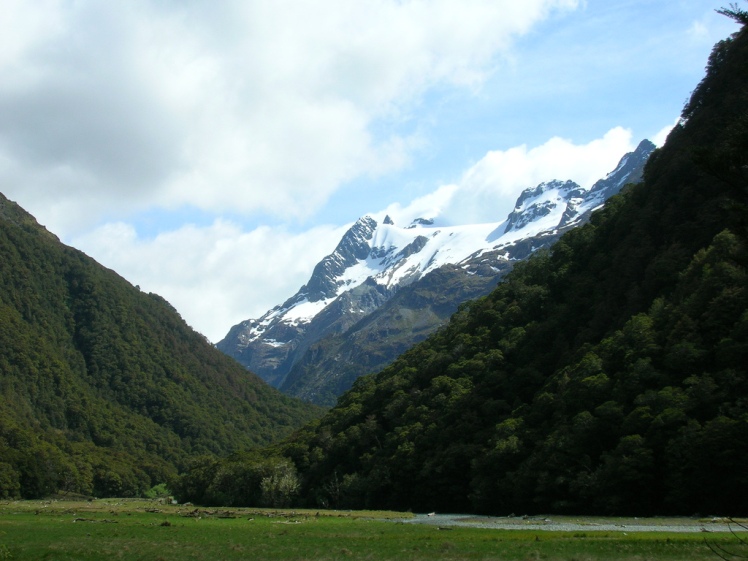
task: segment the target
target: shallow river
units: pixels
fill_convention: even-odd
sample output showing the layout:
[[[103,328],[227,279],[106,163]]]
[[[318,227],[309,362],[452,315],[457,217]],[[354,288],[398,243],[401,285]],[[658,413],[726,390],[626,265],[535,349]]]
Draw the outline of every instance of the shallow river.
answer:
[[[623,518],[534,516],[530,517],[489,517],[470,515],[436,514],[418,514],[413,518],[399,520],[403,523],[435,525],[442,528],[448,528],[456,526],[492,529],[561,531],[570,532],[614,531],[619,532],[715,532],[746,531],[746,528],[722,518]]]

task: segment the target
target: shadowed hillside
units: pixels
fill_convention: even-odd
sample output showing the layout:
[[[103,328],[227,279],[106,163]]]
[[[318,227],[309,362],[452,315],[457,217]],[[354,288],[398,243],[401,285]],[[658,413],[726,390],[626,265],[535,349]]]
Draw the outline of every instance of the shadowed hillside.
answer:
[[[744,30],[715,46],[705,74],[664,146],[651,156],[642,183],[613,198],[584,226],[569,232],[550,250],[516,266],[494,292],[461,308],[446,327],[410,350],[378,374],[360,378],[319,423],[307,427],[285,443],[284,451],[301,473],[303,502],[330,506],[497,513],[560,512],[620,514],[745,514],[748,503],[748,206],[748,33]],[[211,473],[203,473],[208,486]]]
[[[214,348],[205,338],[191,329],[165,300],[154,294],[146,294],[75,249],[64,246],[17,205],[0,195],[0,497],[39,497],[58,490],[89,494],[125,496],[138,494],[175,474],[191,454],[226,454],[238,449],[267,444],[318,415],[320,410],[281,395]]]

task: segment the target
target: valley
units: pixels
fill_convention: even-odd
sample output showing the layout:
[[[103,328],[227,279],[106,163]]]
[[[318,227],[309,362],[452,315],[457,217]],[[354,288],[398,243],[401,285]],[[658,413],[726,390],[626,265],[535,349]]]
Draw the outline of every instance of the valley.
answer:
[[[0,557],[20,561],[45,558],[92,560],[111,556],[125,560],[151,558],[169,561],[188,558],[201,560],[262,558],[282,561],[354,559],[416,560],[437,558],[447,560],[522,560],[535,557],[556,561],[575,559],[629,561],[643,558],[688,561],[707,561],[717,558],[704,539],[705,533],[682,532],[688,522],[657,519],[636,521],[641,525],[636,531],[624,528],[632,521],[623,519],[574,519],[574,529],[559,531],[520,526],[515,529],[488,529],[476,523],[463,527],[412,524],[413,518],[410,513],[300,510],[231,509],[206,509],[183,505],[165,505],[157,501],[122,499],[90,501],[58,500],[0,503]],[[694,523],[709,528],[708,543],[736,554],[743,554],[745,549],[730,532],[707,521]],[[601,523],[614,529],[598,530]]]
[[[437,213],[394,219],[384,212],[359,218],[292,297],[255,319],[242,320],[216,347],[190,326],[167,300],[132,283],[61,240],[18,204],[0,194],[0,559],[119,557],[123,558],[414,559],[712,559],[718,550],[746,554],[741,532],[748,501],[748,78],[748,13],[734,4],[719,11],[741,28],[716,44],[680,118],[660,148],[645,140],[588,190],[569,180],[550,180],[524,189],[509,215],[487,223],[454,225]]]

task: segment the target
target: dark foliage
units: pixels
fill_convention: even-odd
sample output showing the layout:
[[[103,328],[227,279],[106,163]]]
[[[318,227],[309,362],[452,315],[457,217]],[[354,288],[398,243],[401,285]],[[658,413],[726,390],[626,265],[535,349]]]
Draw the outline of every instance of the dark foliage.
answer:
[[[279,394],[217,350],[189,327],[166,301],[153,294],[145,294],[75,249],[64,246],[18,206],[0,195],[0,497],[41,497],[61,490],[101,496],[137,496],[156,483],[164,482],[185,466],[188,456],[200,454],[225,455],[243,448],[267,444],[317,415],[319,410]]]
[[[744,25],[748,24],[748,11],[740,9],[737,3],[731,3],[729,8],[723,8],[716,10],[716,12],[729,17],[741,24]]]
[[[406,352],[378,374],[359,378],[322,419],[292,436],[280,449],[301,473],[301,503],[342,508],[386,508],[425,511],[535,512],[625,514],[703,513],[746,514],[748,498],[748,184],[748,34],[744,30],[714,47],[704,80],[699,84],[665,146],[650,157],[642,183],[613,198],[583,226],[566,234],[552,249],[518,265],[490,295],[462,307],[442,330]],[[215,475],[231,462],[219,462],[203,479],[197,494],[222,480]]]
[[[323,419],[286,441],[284,451],[302,473],[304,499],[310,504],[351,507],[490,512],[579,512],[613,514],[702,513],[746,514],[748,498],[748,244],[746,224],[748,192],[748,35],[744,30],[715,46],[706,73],[665,145],[650,158],[643,183],[610,200],[588,225],[567,233],[552,249],[518,266],[492,294],[463,307],[441,331],[410,350],[377,375],[360,378]]]

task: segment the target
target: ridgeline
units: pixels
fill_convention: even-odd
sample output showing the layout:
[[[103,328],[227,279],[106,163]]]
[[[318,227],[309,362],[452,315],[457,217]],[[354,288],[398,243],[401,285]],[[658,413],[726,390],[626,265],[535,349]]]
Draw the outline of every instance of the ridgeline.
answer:
[[[611,199],[586,225],[568,233],[552,248],[517,266],[492,294],[462,307],[445,327],[379,373],[358,379],[322,420],[297,433],[275,452],[294,462],[300,486],[292,489],[299,504],[352,508],[412,509],[416,511],[508,513],[695,514],[747,514],[748,496],[748,207],[748,33],[744,29],[715,46],[705,74],[664,146],[650,157],[643,181]],[[183,480],[182,495],[215,501],[208,491],[227,464],[238,474],[254,460],[237,457],[190,472]],[[231,483],[223,480],[223,497],[232,495]]]
[[[16,204],[0,195],[0,498],[37,498],[61,491],[100,496],[138,496],[155,484],[166,482],[186,466],[187,458],[201,454],[225,455],[237,450],[268,444],[319,415],[321,410],[280,394],[213,347],[204,337],[192,330],[162,297],[142,292],[77,250],[67,247]]]

